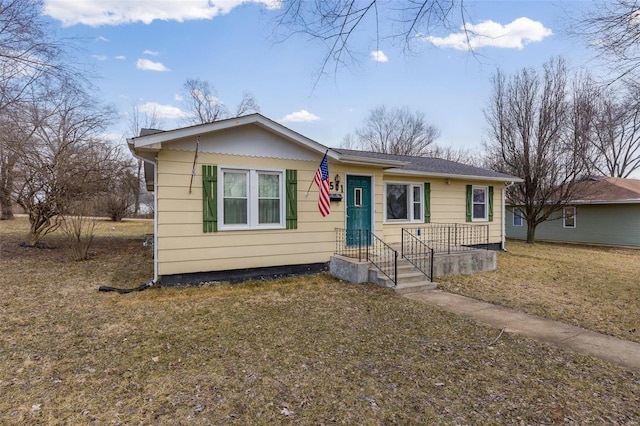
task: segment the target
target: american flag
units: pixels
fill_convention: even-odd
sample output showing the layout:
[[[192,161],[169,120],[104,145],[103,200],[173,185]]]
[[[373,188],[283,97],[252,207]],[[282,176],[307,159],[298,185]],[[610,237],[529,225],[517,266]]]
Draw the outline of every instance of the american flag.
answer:
[[[318,187],[319,191],[318,207],[321,214],[324,217],[330,213],[330,204],[329,181],[328,163],[327,158],[326,152],[315,175],[314,180]]]

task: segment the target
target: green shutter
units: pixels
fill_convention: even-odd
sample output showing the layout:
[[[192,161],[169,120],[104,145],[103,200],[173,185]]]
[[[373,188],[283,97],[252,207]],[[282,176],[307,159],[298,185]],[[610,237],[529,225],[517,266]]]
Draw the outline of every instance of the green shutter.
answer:
[[[217,232],[217,166],[204,165],[202,166],[203,186],[203,232]]]
[[[426,182],[424,184],[424,222],[426,223],[430,223],[431,215],[430,191],[430,183]]]
[[[493,221],[493,205],[494,191],[494,187],[489,185],[488,190],[488,217],[489,221]]]
[[[286,169],[286,229],[297,229],[297,170]]]
[[[466,185],[466,222],[471,222],[472,220],[473,201],[472,200],[473,194],[472,185]]]

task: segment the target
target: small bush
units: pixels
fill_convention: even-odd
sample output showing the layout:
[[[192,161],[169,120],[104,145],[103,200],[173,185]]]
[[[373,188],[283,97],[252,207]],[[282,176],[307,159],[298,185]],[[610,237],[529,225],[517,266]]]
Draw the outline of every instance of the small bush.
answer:
[[[66,240],[66,245],[75,261],[88,260],[89,250],[94,238],[96,219],[93,217],[89,217],[82,214],[77,215],[71,215],[63,217],[61,228]]]

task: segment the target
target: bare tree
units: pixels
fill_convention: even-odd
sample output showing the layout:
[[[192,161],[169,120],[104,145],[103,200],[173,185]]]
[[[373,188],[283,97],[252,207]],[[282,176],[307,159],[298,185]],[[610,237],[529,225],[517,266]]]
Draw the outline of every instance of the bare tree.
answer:
[[[140,181],[136,174],[136,164],[132,161],[122,159],[115,161],[120,172],[113,176],[110,185],[110,190],[99,197],[100,212],[107,215],[112,221],[120,221],[127,216],[131,206],[139,205],[139,199],[135,198],[139,195]]]
[[[597,109],[593,124],[593,138],[591,146],[593,159],[592,164],[593,169],[601,175],[626,178],[640,168],[640,104],[632,92],[620,98],[612,89],[608,88],[600,92],[594,104]]]
[[[229,109],[221,100],[214,86],[205,80],[195,79],[187,79],[183,85],[183,89],[185,93],[185,100],[188,105],[189,116],[187,119],[188,124],[200,124],[211,123],[229,117]],[[253,95],[249,92],[244,92],[241,102],[237,105],[235,117],[252,111],[259,112],[259,108]]]
[[[238,117],[246,114],[252,112],[260,112],[260,109],[255,98],[253,94],[249,92],[244,92],[241,102],[237,105],[235,116]]]
[[[17,104],[37,92],[31,89],[32,85],[37,85],[43,78],[62,77],[72,73],[69,62],[63,60],[69,42],[61,42],[52,38],[53,32],[48,30],[47,22],[41,14],[42,0],[9,0],[0,2],[0,125],[3,131],[0,140],[0,220],[13,218],[12,204],[13,204],[12,194],[16,159],[15,143],[20,139],[20,129],[16,127],[15,111],[22,109]],[[76,74],[76,79],[81,79],[80,74]],[[6,110],[15,107],[12,113]]]
[[[443,146],[435,143],[430,146],[425,156],[433,157],[475,166],[478,167],[484,167],[484,159],[480,152],[474,152],[466,147],[455,148],[448,146]]]
[[[362,28],[375,28],[374,34],[367,36],[371,45],[379,46],[381,41],[400,39],[407,49],[418,34],[429,34],[433,29],[442,28],[458,27],[466,21],[466,13],[463,0],[407,0],[397,1],[363,0],[284,0],[276,26],[288,37],[292,34],[300,33],[324,43],[328,47],[320,68],[320,76],[333,64],[334,73],[340,66],[347,64],[358,56],[352,45],[352,40],[363,35]]]
[[[618,79],[634,73],[640,68],[640,5],[637,0],[608,0],[604,1],[598,1],[585,17],[577,20],[573,32],[580,36],[585,37],[591,47],[597,49],[602,57],[605,58],[616,74],[614,78]]]
[[[534,69],[524,68],[515,75],[508,78],[499,70],[493,78],[493,91],[489,106],[484,112],[490,128],[489,140],[486,144],[487,154],[492,166],[495,170],[522,178],[523,182],[515,184],[508,189],[508,196],[511,202],[521,206],[527,225],[527,243],[534,243],[536,226],[549,219],[552,213],[561,210],[577,191],[576,184],[583,176],[586,166],[580,143],[581,137],[575,135],[581,128],[572,124],[567,68],[564,60],[556,58],[545,63],[541,74]]]
[[[427,123],[424,113],[417,111],[413,112],[408,107],[400,108],[388,108],[384,105],[376,107],[370,111],[361,128],[356,129],[354,136],[349,135],[345,137],[345,143],[352,148],[397,155],[426,156],[430,153],[430,147],[439,136],[440,132],[436,127]]]
[[[92,198],[98,193],[109,191],[114,174],[118,173],[118,148],[106,143],[100,136],[112,115],[111,111],[101,107],[81,90],[67,80],[51,88],[54,95],[35,101],[25,115],[24,125],[33,128],[31,136],[21,146],[16,168],[14,195],[17,202],[29,216],[30,228],[27,243],[34,246],[44,236],[60,226],[63,215]]]

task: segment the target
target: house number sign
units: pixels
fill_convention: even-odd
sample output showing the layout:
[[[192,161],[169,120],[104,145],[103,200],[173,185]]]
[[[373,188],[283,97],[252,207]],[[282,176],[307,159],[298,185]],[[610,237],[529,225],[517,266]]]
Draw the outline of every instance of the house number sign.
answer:
[[[341,183],[340,175],[336,174],[334,178],[334,181],[329,183],[329,189],[332,191],[341,192],[339,193],[344,193],[344,189],[342,184]]]

